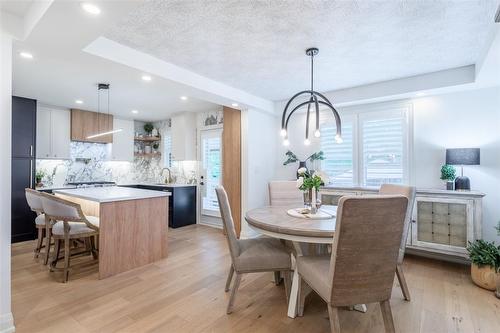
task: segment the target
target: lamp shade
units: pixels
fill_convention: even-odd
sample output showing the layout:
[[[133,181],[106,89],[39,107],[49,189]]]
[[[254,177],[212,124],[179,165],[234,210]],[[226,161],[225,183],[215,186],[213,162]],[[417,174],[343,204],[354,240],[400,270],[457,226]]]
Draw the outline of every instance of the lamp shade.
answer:
[[[453,149],[446,149],[446,164],[453,165],[480,165],[480,148],[455,148]]]

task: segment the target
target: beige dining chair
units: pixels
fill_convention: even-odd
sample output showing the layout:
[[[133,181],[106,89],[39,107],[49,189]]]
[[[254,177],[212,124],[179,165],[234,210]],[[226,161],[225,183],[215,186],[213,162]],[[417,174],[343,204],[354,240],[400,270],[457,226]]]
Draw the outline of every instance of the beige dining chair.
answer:
[[[405,219],[403,234],[400,246],[398,261],[396,272],[397,277],[405,300],[410,301],[410,294],[408,286],[404,275],[403,268],[403,262],[405,253],[405,249],[412,216],[416,193],[415,187],[411,186],[400,185],[390,184],[382,184],[379,191],[379,194],[384,195],[402,195],[408,198],[408,204]]]
[[[85,254],[92,254],[94,259],[98,259],[98,255],[95,243],[95,239],[99,234],[99,220],[97,217],[85,216],[80,205],[53,195],[41,193],[41,198],[44,211],[46,216],[53,224],[52,229],[52,233],[55,243],[53,258],[50,264],[51,271],[63,271],[63,283],[68,281],[70,266],[70,257]],[[72,240],[82,239],[85,243],[85,250],[78,252],[70,247]],[[57,264],[62,243],[64,243],[64,264],[63,268],[58,268]]]
[[[234,273],[235,276],[227,308],[227,314],[232,313],[235,296],[240,284],[242,274],[260,272],[273,272],[277,271],[282,272],[285,280],[285,294],[288,301],[291,283],[291,259],[290,254],[282,243],[278,239],[270,238],[237,239],[230,207],[226,192],[222,186],[215,189],[217,195],[220,211],[229,247],[232,262],[224,291],[229,292]]]
[[[304,202],[302,192],[298,189],[296,185],[296,181],[270,181],[269,184],[269,201],[271,206],[293,206],[302,207]]]
[[[26,187],[25,192],[25,196],[28,204],[31,210],[36,213],[36,217],[34,221],[37,231],[37,240],[34,252],[34,258],[38,258],[41,252],[41,248],[45,248],[44,259],[45,266],[48,262],[51,244],[51,233],[52,227],[44,213],[40,192]]]
[[[299,316],[303,316],[306,284],[319,294],[328,304],[331,332],[336,333],[340,332],[340,326],[338,312],[338,307],[350,307],[357,304],[380,303],[385,328],[386,332],[395,332],[390,303],[390,299],[404,225],[404,220],[407,208],[408,200],[405,196],[392,196],[368,195],[363,197],[345,196],[340,199],[338,208],[332,254],[328,256],[298,256],[297,261],[297,268],[299,276],[299,303],[298,312]]]

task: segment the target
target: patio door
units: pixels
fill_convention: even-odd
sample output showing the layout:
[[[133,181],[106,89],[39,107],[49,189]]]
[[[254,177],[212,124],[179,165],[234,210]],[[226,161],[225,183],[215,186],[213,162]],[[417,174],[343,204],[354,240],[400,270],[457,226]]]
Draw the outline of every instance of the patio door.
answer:
[[[209,216],[220,217],[219,207],[215,190],[217,186],[221,186],[222,174],[222,129],[210,129],[200,131],[200,157],[201,162],[200,169],[200,185],[201,189],[200,193],[201,199],[201,215]]]

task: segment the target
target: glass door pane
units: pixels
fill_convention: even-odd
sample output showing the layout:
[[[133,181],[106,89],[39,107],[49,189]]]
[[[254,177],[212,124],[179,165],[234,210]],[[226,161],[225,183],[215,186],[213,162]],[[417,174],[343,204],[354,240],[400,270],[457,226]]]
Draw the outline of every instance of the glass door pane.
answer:
[[[216,187],[221,184],[221,166],[222,158],[221,135],[221,130],[207,130],[201,132],[200,138],[201,140],[201,165],[203,180],[202,190],[201,211],[202,215],[220,216],[218,203],[215,191]]]

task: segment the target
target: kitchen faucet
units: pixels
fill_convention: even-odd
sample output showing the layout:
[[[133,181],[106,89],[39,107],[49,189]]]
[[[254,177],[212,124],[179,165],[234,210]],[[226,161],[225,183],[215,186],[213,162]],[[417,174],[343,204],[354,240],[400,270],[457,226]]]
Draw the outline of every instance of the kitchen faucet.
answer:
[[[163,168],[162,169],[160,174],[160,178],[162,177],[165,170],[169,171],[168,172],[168,177],[164,179],[164,181],[167,185],[168,184],[173,182],[173,180],[171,176],[171,172],[170,168],[166,167],[165,167]]]

